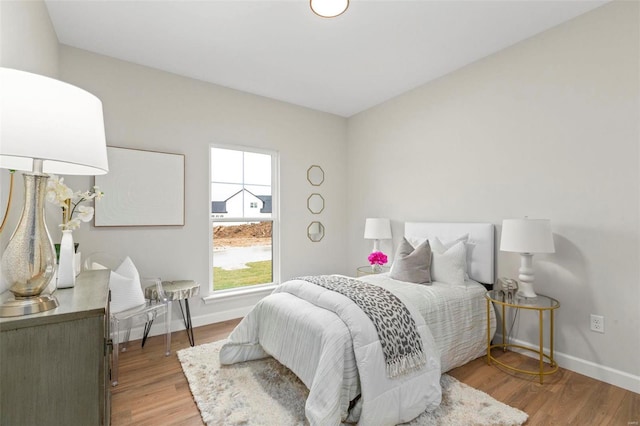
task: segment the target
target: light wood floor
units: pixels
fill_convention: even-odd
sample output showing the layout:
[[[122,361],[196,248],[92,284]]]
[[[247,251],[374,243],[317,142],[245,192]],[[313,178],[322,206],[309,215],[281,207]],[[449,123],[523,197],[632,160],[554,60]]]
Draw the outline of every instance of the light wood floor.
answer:
[[[640,425],[640,395],[595,380],[561,368],[557,373],[546,377],[544,386],[539,384],[537,377],[514,374],[486,364],[485,358],[480,358],[448,373],[461,381],[529,414],[527,425],[617,425],[623,426]],[[120,355],[120,384],[112,390],[112,425],[163,425],[203,425],[198,409],[194,402],[175,352],[190,345],[184,331],[172,333],[172,354],[168,357],[163,356],[163,336],[151,337],[142,350],[138,342],[132,342],[128,351]],[[239,321],[233,320],[194,329],[197,344],[220,340],[226,337]],[[535,369],[535,361],[515,353],[497,351],[496,355],[508,362]]]

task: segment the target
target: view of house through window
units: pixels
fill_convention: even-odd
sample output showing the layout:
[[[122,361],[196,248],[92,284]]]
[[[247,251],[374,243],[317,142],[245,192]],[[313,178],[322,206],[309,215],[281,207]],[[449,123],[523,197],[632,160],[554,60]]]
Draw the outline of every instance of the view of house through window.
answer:
[[[276,157],[273,153],[226,148],[211,147],[211,221],[213,240],[213,289],[217,291],[270,283],[274,282],[274,246],[273,230],[276,213],[273,209],[275,193],[274,189]]]

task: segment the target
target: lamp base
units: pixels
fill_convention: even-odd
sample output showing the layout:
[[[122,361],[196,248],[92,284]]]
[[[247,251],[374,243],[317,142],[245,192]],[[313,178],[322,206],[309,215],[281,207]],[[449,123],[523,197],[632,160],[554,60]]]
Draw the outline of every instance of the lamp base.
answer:
[[[46,311],[57,308],[59,304],[58,300],[53,295],[42,295],[38,296],[25,298],[16,298],[12,296],[7,300],[0,304],[0,317],[13,317],[33,314]]]
[[[529,298],[537,298],[537,294],[534,292],[533,288],[533,284],[528,282],[520,281],[518,286],[518,290],[516,294],[518,297]]]
[[[533,289],[534,277],[534,273],[532,263],[533,254],[527,253],[521,253],[521,264],[519,269],[519,273],[518,277],[519,281],[518,290],[516,294],[517,296],[527,298],[536,298],[537,296]]]

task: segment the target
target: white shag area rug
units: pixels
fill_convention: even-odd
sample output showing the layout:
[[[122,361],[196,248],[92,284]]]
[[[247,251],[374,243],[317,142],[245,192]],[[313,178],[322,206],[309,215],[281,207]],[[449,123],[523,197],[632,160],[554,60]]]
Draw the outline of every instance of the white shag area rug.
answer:
[[[266,426],[281,425],[307,425],[304,409],[308,391],[304,385],[292,372],[272,358],[247,362],[221,367],[219,363],[219,351],[224,341],[219,341],[181,350],[177,354],[204,422],[208,425],[262,425]],[[440,407],[432,413],[424,413],[406,425],[413,426],[452,425],[522,425],[529,417],[526,413],[497,401],[485,393],[468,386],[445,374],[441,378],[443,397]]]

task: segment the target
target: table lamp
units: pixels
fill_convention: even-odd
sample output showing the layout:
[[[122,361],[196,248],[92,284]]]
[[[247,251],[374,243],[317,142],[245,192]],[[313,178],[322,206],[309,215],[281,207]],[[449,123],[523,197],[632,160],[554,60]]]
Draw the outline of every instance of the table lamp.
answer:
[[[534,273],[532,259],[534,253],[551,253],[555,252],[553,238],[551,230],[550,221],[546,219],[530,219],[526,217],[522,219],[503,219],[500,246],[501,251],[521,253],[521,264],[519,270],[519,282],[517,294],[522,297],[529,298],[535,298],[537,296],[533,289],[534,279]]]
[[[391,239],[392,237],[390,222],[389,218],[367,218],[365,224],[364,239],[373,239],[374,241],[372,253],[373,252],[379,251],[379,240],[384,239]]]
[[[44,220],[44,206],[48,173],[68,175],[94,175],[108,173],[108,165],[102,107],[101,101],[93,95],[72,85],[44,76],[8,68],[0,68],[0,168],[24,171],[24,205],[20,220],[4,251],[1,262],[2,274],[13,296],[2,295],[0,307],[0,317],[18,316],[45,311],[57,307],[58,303],[54,296],[42,294],[54,276],[56,268],[56,258],[52,242]]]

